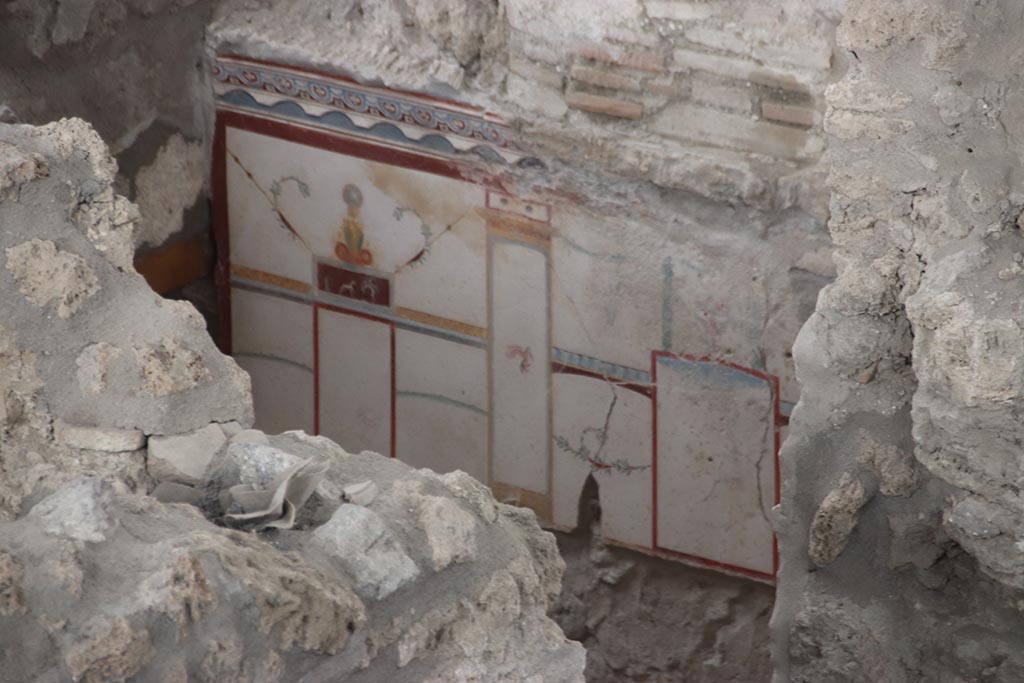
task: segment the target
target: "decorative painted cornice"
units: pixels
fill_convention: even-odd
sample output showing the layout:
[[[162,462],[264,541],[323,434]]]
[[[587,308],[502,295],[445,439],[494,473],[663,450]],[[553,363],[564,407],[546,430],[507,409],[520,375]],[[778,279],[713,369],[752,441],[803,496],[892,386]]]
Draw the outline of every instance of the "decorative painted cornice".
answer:
[[[364,134],[392,139],[396,128],[409,142],[420,143],[430,137],[443,138],[457,152],[490,150],[492,154],[483,153],[487,157],[496,157],[512,163],[527,155],[514,138],[513,130],[498,117],[478,109],[414,94],[358,84],[342,78],[313,73],[292,67],[268,64],[233,56],[218,56],[213,61],[214,90],[220,103],[245,108],[249,98],[262,112],[295,113],[280,104],[292,102],[311,120],[330,120],[330,114],[341,114]],[[436,152],[447,146],[435,144],[429,146]],[[249,97],[238,97],[243,92]]]

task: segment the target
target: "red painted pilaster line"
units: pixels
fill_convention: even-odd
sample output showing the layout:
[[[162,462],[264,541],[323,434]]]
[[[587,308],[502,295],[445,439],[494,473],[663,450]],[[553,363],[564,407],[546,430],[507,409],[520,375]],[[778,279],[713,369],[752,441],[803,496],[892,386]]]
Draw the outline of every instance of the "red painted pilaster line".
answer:
[[[320,435],[320,381],[319,358],[319,304],[314,301],[312,306],[313,322],[314,380],[314,435]]]
[[[230,355],[232,348],[230,285],[230,261],[226,169],[225,147],[226,141],[225,122],[219,111],[216,117],[212,156],[211,181],[212,220],[216,254],[214,277],[219,324],[217,334],[217,343],[223,353]]]
[[[391,372],[390,381],[391,411],[390,420],[390,457],[397,458],[397,454],[396,445],[397,441],[396,424],[397,393],[396,388],[396,377],[397,373],[396,360],[396,332],[394,322],[390,322],[390,368]]]

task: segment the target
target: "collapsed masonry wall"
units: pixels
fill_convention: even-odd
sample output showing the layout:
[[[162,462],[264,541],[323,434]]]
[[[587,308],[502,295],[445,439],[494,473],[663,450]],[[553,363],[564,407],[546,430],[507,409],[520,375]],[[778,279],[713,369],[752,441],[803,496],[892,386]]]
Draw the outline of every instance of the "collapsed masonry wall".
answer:
[[[838,35],[850,58],[846,77],[828,90],[832,199],[830,228],[837,250],[838,279],[824,290],[794,349],[803,390],[783,455],[783,503],[778,522],[783,570],[774,614],[776,682],[833,681],[1013,681],[1024,676],[1021,640],[1020,431],[1022,333],[1021,286],[1021,82],[1018,40],[1022,21],[1018,3],[1002,1],[980,3],[850,0]]]
[[[487,488],[461,472],[443,476],[370,453],[351,455],[327,439],[290,431],[272,438],[250,428],[252,409],[247,375],[215,349],[194,307],[158,298],[132,267],[131,231],[138,209],[112,191],[116,166],[95,130],[73,118],[42,127],[0,125],[0,300],[5,314],[0,329],[0,664],[0,681],[170,682],[201,681],[362,681],[498,683],[583,682],[584,651],[544,615],[558,592],[564,566],[552,536],[540,530],[531,511],[497,503]]]

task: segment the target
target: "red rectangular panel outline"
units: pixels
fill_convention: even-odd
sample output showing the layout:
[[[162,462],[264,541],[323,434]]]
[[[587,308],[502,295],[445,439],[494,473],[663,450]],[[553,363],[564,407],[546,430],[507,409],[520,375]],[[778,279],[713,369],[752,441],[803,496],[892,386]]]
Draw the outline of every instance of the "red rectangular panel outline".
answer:
[[[772,397],[774,461],[775,473],[774,482],[775,486],[774,501],[776,505],[780,502],[781,490],[781,481],[779,467],[779,453],[781,445],[781,428],[783,421],[780,405],[779,377],[728,361],[707,356],[696,356],[691,354],[654,350],[651,355],[651,381],[654,387],[652,406],[653,451],[652,456],[652,528],[653,550],[671,557],[676,557],[703,566],[774,583],[779,567],[778,539],[773,535],[773,572],[767,573],[661,547],[658,543],[658,480],[657,365],[659,357],[675,358],[692,362],[711,363],[743,372],[768,382]]]

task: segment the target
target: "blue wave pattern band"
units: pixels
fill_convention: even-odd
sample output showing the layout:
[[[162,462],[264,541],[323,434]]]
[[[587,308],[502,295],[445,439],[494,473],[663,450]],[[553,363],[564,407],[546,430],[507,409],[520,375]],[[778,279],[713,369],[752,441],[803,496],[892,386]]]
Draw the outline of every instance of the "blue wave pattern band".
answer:
[[[510,138],[507,127],[481,118],[451,111],[419,101],[394,95],[387,96],[354,86],[282,72],[268,66],[249,63],[245,64],[216,60],[212,67],[212,75],[219,82],[304,100],[387,121],[410,124],[442,133],[485,142],[499,147],[522,151]]]

